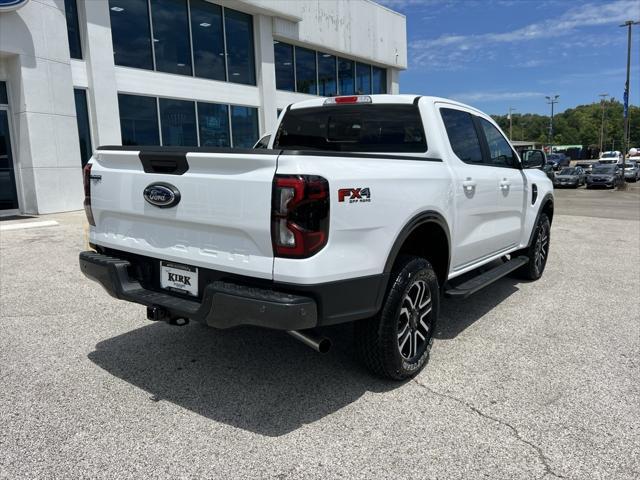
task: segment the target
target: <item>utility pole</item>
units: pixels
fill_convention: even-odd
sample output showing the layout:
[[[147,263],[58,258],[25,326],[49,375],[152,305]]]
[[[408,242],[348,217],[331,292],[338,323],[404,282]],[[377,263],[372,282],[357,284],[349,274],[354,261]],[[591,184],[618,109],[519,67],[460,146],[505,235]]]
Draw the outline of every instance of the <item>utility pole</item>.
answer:
[[[624,148],[622,160],[622,166],[623,176],[621,185],[623,190],[626,188],[626,183],[624,179],[625,159],[629,149],[629,126],[628,109],[630,90],[630,73],[631,51],[631,46],[632,26],[635,25],[640,24],[640,21],[627,20],[623,25],[618,25],[621,27],[627,27],[628,35],[626,75],[626,79],[624,97],[624,131],[623,138]]]
[[[513,107],[509,107],[509,112],[508,116],[509,122],[509,138],[511,142],[513,139],[512,120],[512,112],[516,110],[517,109]]]
[[[604,129],[605,107],[605,103],[607,99],[606,97],[608,97],[608,93],[599,94],[599,97],[601,97],[602,117],[601,123],[600,142],[599,148],[600,150],[600,154],[602,154],[604,146]]]
[[[551,104],[551,113],[549,131],[549,154],[553,153],[552,149],[553,145],[553,128],[554,110],[554,106],[558,101],[559,95],[553,95],[551,96],[546,96],[547,104]]]

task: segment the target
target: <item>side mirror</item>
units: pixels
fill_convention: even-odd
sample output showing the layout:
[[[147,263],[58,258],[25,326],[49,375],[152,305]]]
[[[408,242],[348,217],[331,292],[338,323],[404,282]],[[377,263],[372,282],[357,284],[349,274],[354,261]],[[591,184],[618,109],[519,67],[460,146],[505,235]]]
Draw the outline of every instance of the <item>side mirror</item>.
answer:
[[[523,154],[523,167],[529,169],[542,168],[545,163],[545,156],[543,150],[526,150]]]

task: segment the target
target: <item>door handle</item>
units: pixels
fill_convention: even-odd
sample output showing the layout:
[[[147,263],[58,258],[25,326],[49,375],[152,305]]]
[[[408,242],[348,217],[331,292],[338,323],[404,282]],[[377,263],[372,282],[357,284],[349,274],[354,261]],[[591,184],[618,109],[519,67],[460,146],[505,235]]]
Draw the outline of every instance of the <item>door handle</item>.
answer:
[[[471,178],[467,178],[466,180],[462,182],[463,188],[465,192],[469,193],[473,192],[477,184],[476,181],[472,180]]]
[[[505,178],[501,181],[500,181],[499,185],[501,190],[507,190],[510,188],[511,182]]]

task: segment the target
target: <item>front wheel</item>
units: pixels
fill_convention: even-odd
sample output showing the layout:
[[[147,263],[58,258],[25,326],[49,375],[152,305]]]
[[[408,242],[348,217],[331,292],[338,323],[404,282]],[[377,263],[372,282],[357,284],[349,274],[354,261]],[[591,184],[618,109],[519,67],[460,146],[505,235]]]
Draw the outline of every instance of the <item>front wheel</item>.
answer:
[[[518,277],[528,280],[536,280],[540,278],[544,271],[548,257],[550,244],[550,222],[549,218],[545,213],[541,213],[535,228],[535,232],[530,246],[521,253],[528,258],[528,262],[521,267],[515,272]]]
[[[409,378],[421,371],[428,361],[439,310],[439,284],[434,269],[426,259],[414,256],[403,256],[398,261],[391,274],[390,285],[382,309],[375,317],[359,321],[355,326],[356,344],[359,355],[366,366],[374,373],[382,377],[398,380]]]

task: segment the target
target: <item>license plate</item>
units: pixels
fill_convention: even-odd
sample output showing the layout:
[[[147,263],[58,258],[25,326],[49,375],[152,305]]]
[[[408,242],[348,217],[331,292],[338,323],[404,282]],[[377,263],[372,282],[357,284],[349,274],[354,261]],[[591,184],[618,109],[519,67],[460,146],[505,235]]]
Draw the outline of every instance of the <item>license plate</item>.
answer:
[[[198,296],[198,268],[171,262],[160,261],[160,284],[162,288],[176,292],[185,293],[194,296]]]

